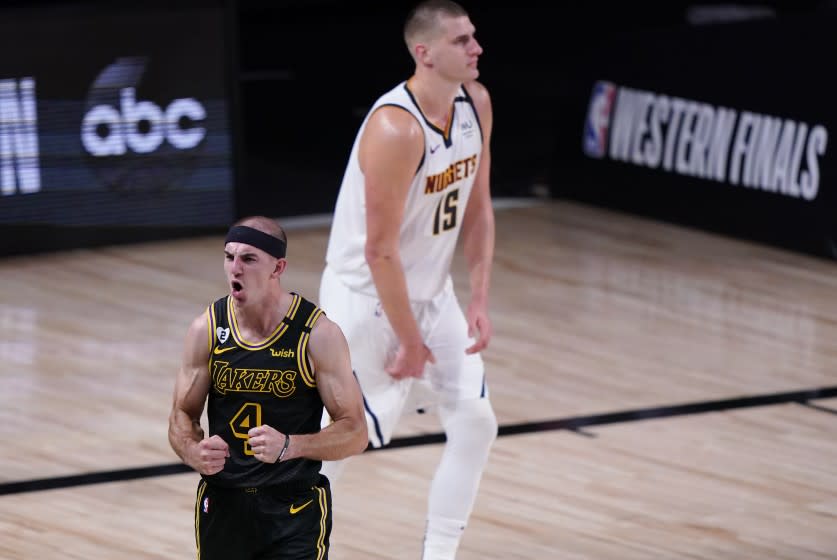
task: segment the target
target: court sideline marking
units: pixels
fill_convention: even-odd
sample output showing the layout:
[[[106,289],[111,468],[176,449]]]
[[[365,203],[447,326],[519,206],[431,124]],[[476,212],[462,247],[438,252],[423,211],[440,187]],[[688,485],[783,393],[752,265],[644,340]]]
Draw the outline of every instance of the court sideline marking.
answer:
[[[597,426],[732,410],[791,403],[807,406],[813,410],[837,414],[837,410],[827,407],[810,403],[811,400],[837,397],[837,385],[806,390],[707,401],[660,407],[653,407],[600,414],[504,425],[499,427],[499,436],[506,436],[558,430],[568,430],[589,437],[596,435],[581,429]],[[191,468],[180,462],[153,466],[94,472],[84,474],[27,480],[0,484],[0,496],[6,495],[144,478],[193,472]],[[444,432],[394,438],[387,446],[377,449],[369,447],[366,452],[376,452],[399,448],[441,443],[445,441]]]

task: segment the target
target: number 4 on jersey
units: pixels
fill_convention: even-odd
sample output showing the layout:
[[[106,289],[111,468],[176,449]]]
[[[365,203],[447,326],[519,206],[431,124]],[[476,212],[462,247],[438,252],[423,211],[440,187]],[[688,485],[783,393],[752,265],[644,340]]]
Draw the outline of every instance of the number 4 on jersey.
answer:
[[[237,438],[244,440],[244,454],[250,456],[255,455],[249,444],[249,438],[248,433],[250,429],[261,425],[262,412],[261,405],[257,403],[245,403],[236,414],[229,422],[233,435]]]

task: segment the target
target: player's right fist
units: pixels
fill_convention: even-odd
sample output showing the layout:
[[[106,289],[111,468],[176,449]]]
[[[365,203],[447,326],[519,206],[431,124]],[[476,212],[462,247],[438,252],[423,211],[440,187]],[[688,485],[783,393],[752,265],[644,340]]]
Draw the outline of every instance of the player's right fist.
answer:
[[[200,441],[195,447],[193,468],[202,474],[207,475],[212,475],[218,473],[223,469],[226,458],[230,456],[228,444],[218,435],[214,435]]]

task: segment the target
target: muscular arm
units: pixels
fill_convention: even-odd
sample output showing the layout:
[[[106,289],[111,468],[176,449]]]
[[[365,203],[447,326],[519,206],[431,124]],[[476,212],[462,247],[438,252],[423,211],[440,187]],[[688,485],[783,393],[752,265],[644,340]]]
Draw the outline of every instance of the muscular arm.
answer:
[[[208,368],[209,354],[209,347],[207,331],[207,316],[205,312],[193,321],[187,332],[181,366],[176,379],[172,407],[170,415],[168,436],[171,447],[185,463],[203,474],[214,474],[223,468],[225,458],[229,455],[226,443],[217,435],[205,440],[200,421],[209,389],[210,379]]]
[[[368,436],[361,392],[351,367],[349,349],[343,333],[336,324],[322,315],[312,330],[308,346],[308,352],[314,366],[318,390],[332,423],[315,434],[292,434],[289,447],[282,461],[299,457],[320,460],[338,460],[363,452],[368,444]]]
[[[408,190],[424,152],[424,136],[421,127],[412,115],[400,108],[382,106],[370,118],[359,146],[359,162],[365,178],[366,222],[367,233],[366,256],[383,309],[409,359],[404,370],[391,374],[419,376],[425,360],[432,357],[426,349],[410,306],[406,280],[399,252],[400,232]]]
[[[469,334],[478,336],[476,343],[467,349],[468,353],[478,352],[487,346],[492,333],[492,328],[487,312],[490,281],[495,239],[495,222],[490,190],[490,167],[491,163],[490,142],[493,120],[491,102],[487,89],[476,81],[465,86],[474,101],[479,116],[483,134],[483,146],[474,186],[464,213],[462,229],[463,250],[469,272],[471,299],[466,314],[469,326]]]

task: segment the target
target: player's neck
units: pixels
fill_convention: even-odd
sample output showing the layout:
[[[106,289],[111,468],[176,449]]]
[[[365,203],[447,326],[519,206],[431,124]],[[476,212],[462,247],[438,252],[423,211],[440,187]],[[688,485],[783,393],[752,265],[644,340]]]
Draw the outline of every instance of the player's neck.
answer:
[[[292,296],[283,292],[279,292],[275,294],[271,294],[262,300],[244,303],[234,302],[238,328],[242,335],[251,343],[258,343],[268,338],[276,329],[283,318],[287,314]]]
[[[422,112],[428,119],[442,127],[446,124],[455,98],[458,93],[461,84],[447,81],[428,73],[416,72],[407,82],[407,86],[415,98]]]

